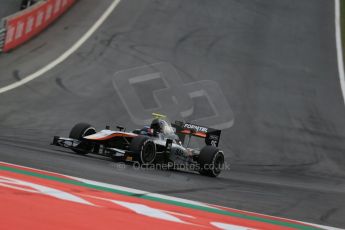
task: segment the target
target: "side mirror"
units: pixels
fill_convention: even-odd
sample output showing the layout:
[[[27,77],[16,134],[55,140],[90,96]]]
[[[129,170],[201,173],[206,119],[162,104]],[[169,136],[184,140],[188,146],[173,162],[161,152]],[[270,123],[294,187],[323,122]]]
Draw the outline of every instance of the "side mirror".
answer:
[[[125,132],[125,128],[121,126],[116,126],[119,131],[120,131],[124,130]]]

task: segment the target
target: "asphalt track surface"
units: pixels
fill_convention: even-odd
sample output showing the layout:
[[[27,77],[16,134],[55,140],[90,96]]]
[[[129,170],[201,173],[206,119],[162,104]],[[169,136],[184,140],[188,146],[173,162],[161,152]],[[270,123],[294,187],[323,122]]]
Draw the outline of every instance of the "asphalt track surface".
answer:
[[[17,12],[20,8],[21,2],[21,0],[3,0],[1,1],[0,14],[0,18],[2,18],[10,15]]]
[[[123,0],[104,24],[75,54],[40,78],[12,91],[0,95],[0,160],[3,161],[134,188],[252,211],[326,225],[345,228],[345,176],[345,108],[338,79],[334,24],[334,2],[326,0],[261,1],[245,0],[238,1],[220,0],[159,0]],[[166,69],[172,66],[177,72],[166,78],[182,78],[182,85],[209,79],[223,94],[231,111],[227,110],[228,128],[223,131],[221,145],[233,170],[223,172],[219,178],[208,178],[192,173],[136,169],[131,166],[114,163],[109,159],[93,155],[82,156],[48,145],[54,135],[67,136],[70,128],[79,121],[87,121],[100,130],[108,123],[113,127],[118,123],[132,129],[138,127],[133,116],[138,115],[121,100],[122,91],[114,86],[114,78],[121,76],[136,77],[138,69],[132,69],[143,66],[153,72],[160,66]],[[106,0],[93,4],[91,0],[84,0],[79,2],[57,22],[35,39],[8,54],[0,54],[0,86],[4,86],[28,75],[56,58],[75,42],[100,16],[112,1]],[[161,81],[139,84],[137,91],[145,108],[155,108],[151,90],[162,88]],[[210,116],[212,112],[205,104],[205,97],[193,98],[194,112],[188,119],[195,120]],[[179,90],[173,90],[172,94],[178,94]]]

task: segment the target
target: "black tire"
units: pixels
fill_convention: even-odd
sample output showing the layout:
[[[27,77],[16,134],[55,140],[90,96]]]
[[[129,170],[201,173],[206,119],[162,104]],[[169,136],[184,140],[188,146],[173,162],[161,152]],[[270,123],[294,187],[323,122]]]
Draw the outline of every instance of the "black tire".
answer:
[[[85,123],[77,123],[71,130],[69,136],[70,138],[82,141],[77,147],[78,148],[72,149],[76,153],[84,155],[88,153],[92,150],[93,146],[93,144],[88,141],[85,141],[83,137],[86,136],[96,133],[96,129],[89,124]]]
[[[141,136],[134,137],[131,142],[130,147],[130,151],[133,152],[133,156],[135,161],[137,161],[141,164],[151,164],[155,161],[156,157],[156,147],[152,140],[148,137],[139,135]]]
[[[199,174],[212,177],[216,177],[220,174],[224,164],[224,154],[217,148],[213,146],[205,146],[200,152],[198,159],[198,162],[200,167]]]

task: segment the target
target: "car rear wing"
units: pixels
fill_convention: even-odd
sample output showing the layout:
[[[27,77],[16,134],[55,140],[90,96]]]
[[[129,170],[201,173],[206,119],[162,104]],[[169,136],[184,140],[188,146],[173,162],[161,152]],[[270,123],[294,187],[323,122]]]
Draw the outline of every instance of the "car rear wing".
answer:
[[[212,145],[218,147],[218,146],[220,140],[221,130],[219,130],[202,126],[194,124],[182,122],[183,121],[175,121],[175,123],[171,125],[175,130],[177,135],[178,135],[182,142],[184,141],[186,135],[194,136],[202,138],[206,139],[205,140],[206,145]]]

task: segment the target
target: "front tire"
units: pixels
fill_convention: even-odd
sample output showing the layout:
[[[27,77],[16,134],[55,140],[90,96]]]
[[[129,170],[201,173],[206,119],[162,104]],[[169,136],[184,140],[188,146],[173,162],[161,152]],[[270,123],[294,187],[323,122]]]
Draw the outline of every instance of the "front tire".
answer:
[[[149,137],[145,136],[138,136],[133,138],[130,145],[130,151],[133,152],[133,156],[135,161],[137,161],[141,164],[151,164],[155,161],[156,157],[156,147],[154,143]]]
[[[216,177],[220,174],[224,164],[224,155],[222,151],[221,151],[217,148],[213,146],[205,146],[200,152],[198,159],[198,162],[200,167],[199,174],[212,177]]]
[[[90,142],[84,139],[85,136],[91,135],[96,133],[96,129],[89,124],[85,123],[77,123],[71,130],[69,136],[70,138],[75,139],[81,141],[81,143],[76,147],[78,148],[71,149],[76,153],[84,155],[88,153],[92,150],[93,146]]]

